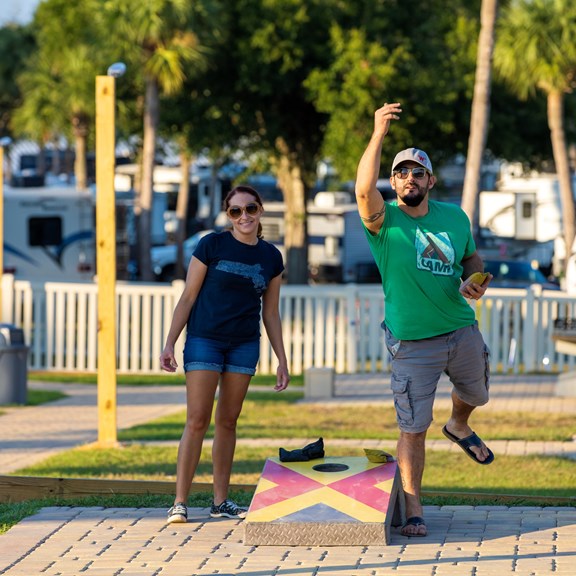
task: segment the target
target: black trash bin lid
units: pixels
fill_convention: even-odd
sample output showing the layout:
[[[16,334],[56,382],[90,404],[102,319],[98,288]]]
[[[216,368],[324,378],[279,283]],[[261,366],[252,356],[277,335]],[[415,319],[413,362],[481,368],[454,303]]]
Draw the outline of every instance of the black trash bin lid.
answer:
[[[24,335],[23,330],[11,324],[7,324],[3,323],[5,324],[0,324],[0,348],[5,348],[10,347],[14,345],[24,345]]]

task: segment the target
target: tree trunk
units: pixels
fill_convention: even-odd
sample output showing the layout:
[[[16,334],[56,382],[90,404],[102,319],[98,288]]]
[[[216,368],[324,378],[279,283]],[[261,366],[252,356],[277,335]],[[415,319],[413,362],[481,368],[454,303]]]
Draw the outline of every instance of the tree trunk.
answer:
[[[481,27],[478,44],[475,84],[473,97],[465,176],[462,198],[462,208],[469,217],[473,231],[477,232],[477,217],[476,210],[481,178],[482,160],[486,143],[490,109],[491,77],[495,30],[498,5],[497,0],[482,0],[481,15]]]
[[[75,143],[75,152],[74,171],[77,190],[83,190],[87,189],[87,160],[86,156],[87,146],[87,139],[89,131],[89,127],[88,118],[82,114],[75,114],[72,121]]]
[[[74,153],[71,147],[69,142],[67,142],[64,157],[64,162],[66,177],[66,181],[69,183],[71,179],[74,172]]]
[[[280,152],[280,159],[278,173],[278,181],[283,192],[286,209],[285,214],[285,224],[284,243],[286,258],[286,279],[288,284],[308,284],[308,254],[306,192],[301,168],[289,152],[287,144],[283,140],[279,139],[276,146]]]
[[[46,155],[45,142],[43,141],[38,142],[39,150],[36,160],[36,173],[39,175],[46,176]]]
[[[176,279],[184,279],[186,274],[184,259],[184,248],[183,244],[186,237],[186,226],[188,213],[188,209],[190,185],[190,155],[185,152],[180,153],[181,171],[181,181],[178,194],[176,210],[177,229],[176,232],[177,257],[175,275]]]
[[[4,159],[5,163],[3,167],[4,182],[10,183],[11,182],[13,170],[12,169],[12,160],[10,150],[10,146],[6,145],[4,149]]]
[[[562,271],[566,272],[566,266],[568,259],[573,252],[573,244],[576,233],[575,224],[575,206],[571,178],[566,140],[563,125],[563,93],[558,90],[548,91],[547,100],[548,124],[550,129],[554,160],[559,183],[562,210],[563,228],[566,253],[562,267]]]
[[[85,190],[87,187],[87,178],[86,155],[86,136],[76,136],[75,141],[75,155],[74,170],[77,190]]]
[[[203,225],[208,229],[213,228],[217,217],[222,208],[223,199],[222,196],[222,190],[220,190],[220,195],[219,202],[216,204],[216,189],[218,184],[219,172],[221,165],[219,161],[213,159],[210,171],[210,179],[208,193],[208,205],[209,207],[208,214],[204,219]],[[198,197],[200,197],[200,192],[198,192]]]
[[[144,122],[143,146],[142,155],[142,177],[139,207],[140,211],[138,229],[139,262],[140,280],[149,281],[153,280],[150,251],[151,247],[151,231],[153,200],[155,155],[156,134],[159,120],[159,93],[157,81],[147,77],[146,82]]]
[[[52,166],[52,170],[51,168],[52,173],[55,177],[59,177],[61,170],[60,152],[58,140],[56,137],[53,142],[54,148],[53,147]]]

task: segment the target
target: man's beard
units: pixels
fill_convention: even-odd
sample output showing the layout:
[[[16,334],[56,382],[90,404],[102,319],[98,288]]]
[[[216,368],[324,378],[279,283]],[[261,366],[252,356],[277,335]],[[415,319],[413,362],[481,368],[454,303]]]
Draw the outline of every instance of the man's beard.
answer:
[[[425,198],[428,192],[428,188],[421,188],[419,187],[411,191],[401,198],[403,203],[411,207],[416,207],[420,205]]]

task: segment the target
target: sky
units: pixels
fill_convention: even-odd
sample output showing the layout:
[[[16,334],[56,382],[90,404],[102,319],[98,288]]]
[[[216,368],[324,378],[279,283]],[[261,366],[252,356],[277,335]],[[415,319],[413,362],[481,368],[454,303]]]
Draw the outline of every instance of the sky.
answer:
[[[0,0],[1,9],[0,10],[0,27],[5,25],[10,22],[15,22],[20,24],[24,24],[30,22],[34,12],[40,0]]]

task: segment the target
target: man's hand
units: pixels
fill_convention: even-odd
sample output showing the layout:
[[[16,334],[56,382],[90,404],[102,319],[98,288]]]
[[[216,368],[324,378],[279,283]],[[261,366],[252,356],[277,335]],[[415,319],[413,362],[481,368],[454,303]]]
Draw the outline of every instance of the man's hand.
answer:
[[[488,272],[479,284],[474,277],[476,273],[474,273],[465,281],[461,285],[459,289],[461,293],[465,298],[478,300],[483,296],[493,276],[490,274]]]
[[[375,112],[374,123],[374,132],[384,136],[387,134],[389,129],[391,120],[399,120],[399,115],[402,111],[400,103],[392,103],[390,104],[386,103]]]
[[[359,213],[365,224],[367,229],[375,235],[380,229],[384,220],[385,204],[376,185],[379,177],[383,141],[388,131],[391,120],[398,120],[401,108],[399,103],[386,104],[374,112],[374,129],[367,147],[360,160],[357,171],[355,192]]]

